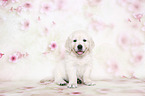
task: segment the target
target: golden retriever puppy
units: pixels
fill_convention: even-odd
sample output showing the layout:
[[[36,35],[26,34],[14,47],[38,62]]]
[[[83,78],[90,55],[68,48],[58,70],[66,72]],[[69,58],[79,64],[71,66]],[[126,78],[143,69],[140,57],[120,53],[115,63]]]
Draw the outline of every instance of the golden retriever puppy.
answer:
[[[60,64],[57,65],[55,71],[55,75],[54,80],[55,78],[55,83],[59,84],[60,85],[66,85],[68,83],[67,87],[70,88],[77,88],[77,82],[80,83],[82,83],[89,86],[96,85],[91,81],[90,76],[90,75],[92,68],[92,50],[94,47],[94,42],[90,36],[84,31],[75,31],[70,35],[66,41],[65,46],[66,50],[64,63]]]

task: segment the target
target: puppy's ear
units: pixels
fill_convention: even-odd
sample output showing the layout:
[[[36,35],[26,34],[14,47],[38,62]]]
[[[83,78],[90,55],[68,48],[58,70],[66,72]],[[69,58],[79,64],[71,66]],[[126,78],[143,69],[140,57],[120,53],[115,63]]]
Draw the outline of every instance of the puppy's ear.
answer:
[[[65,47],[67,52],[71,52],[71,46],[70,37],[68,37],[65,43]]]

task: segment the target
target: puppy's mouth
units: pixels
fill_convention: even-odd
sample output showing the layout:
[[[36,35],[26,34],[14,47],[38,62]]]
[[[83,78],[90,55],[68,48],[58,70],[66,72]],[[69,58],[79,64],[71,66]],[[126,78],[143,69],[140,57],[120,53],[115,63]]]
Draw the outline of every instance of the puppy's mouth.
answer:
[[[82,55],[85,51],[75,51],[78,55]]]

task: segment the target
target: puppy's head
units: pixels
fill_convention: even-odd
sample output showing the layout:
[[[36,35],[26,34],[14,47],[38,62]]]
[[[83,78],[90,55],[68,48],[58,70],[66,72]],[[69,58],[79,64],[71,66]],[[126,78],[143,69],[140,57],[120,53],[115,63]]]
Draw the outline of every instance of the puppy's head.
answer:
[[[70,35],[66,41],[65,46],[68,52],[72,52],[78,56],[82,56],[86,53],[91,51],[94,47],[94,42],[90,36],[84,31],[76,31],[74,32]]]

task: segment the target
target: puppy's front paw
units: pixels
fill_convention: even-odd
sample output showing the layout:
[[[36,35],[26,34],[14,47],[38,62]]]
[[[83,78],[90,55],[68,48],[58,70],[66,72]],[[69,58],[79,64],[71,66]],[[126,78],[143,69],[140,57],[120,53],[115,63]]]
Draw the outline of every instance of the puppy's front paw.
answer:
[[[77,88],[77,84],[68,84],[67,87],[70,88]]]
[[[88,86],[92,86],[97,85],[95,83],[91,82],[85,82],[84,84]]]
[[[63,80],[59,81],[56,82],[55,80],[55,83],[61,86],[65,86],[67,83]]]

